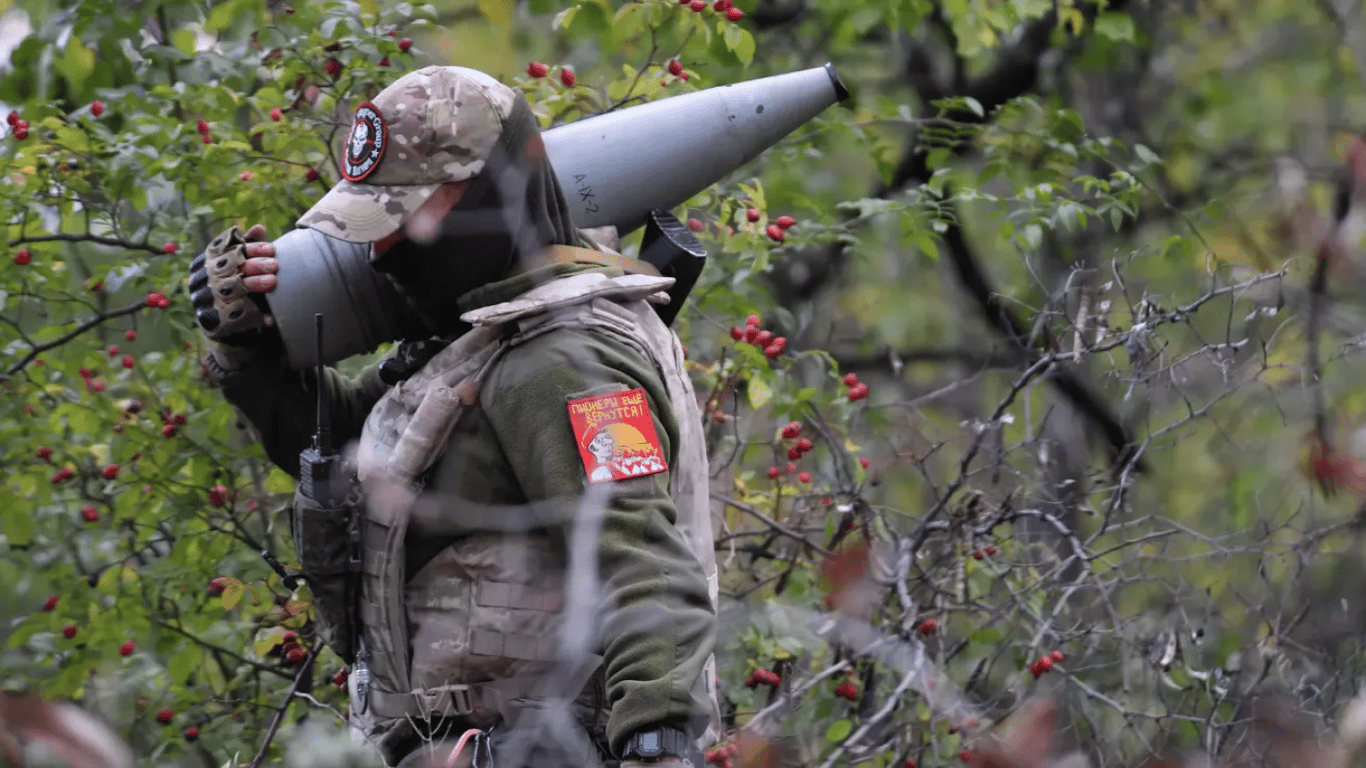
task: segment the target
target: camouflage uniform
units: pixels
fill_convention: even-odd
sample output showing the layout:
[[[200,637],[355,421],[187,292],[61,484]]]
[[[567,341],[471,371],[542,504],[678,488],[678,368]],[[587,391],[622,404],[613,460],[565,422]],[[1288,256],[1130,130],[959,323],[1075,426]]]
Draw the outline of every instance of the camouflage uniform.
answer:
[[[405,613],[410,633],[412,685],[421,688],[551,674],[554,664],[543,641],[537,653],[514,653],[512,638],[554,639],[554,619],[504,610],[474,594],[485,582],[530,587],[543,608],[557,611],[577,506],[589,485],[578,436],[566,411],[566,402],[624,390],[643,389],[651,425],[669,470],[607,483],[596,562],[603,593],[595,630],[602,667],[576,704],[576,713],[613,756],[635,731],[666,725],[698,737],[715,721],[713,675],[709,662],[714,646],[715,588],[685,533],[680,531],[670,481],[680,459],[680,424],[662,373],[634,344],[616,335],[573,326],[557,328],[510,348],[488,372],[475,400],[459,414],[440,459],[416,480],[439,503],[437,514],[413,515],[404,534]],[[343,159],[343,180],[299,222],[353,242],[379,239],[398,228],[443,183],[476,176],[502,133],[499,120],[524,104],[519,95],[479,72],[435,66],[406,76],[361,108]],[[313,436],[317,384],[310,373],[288,371],[279,355],[259,354],[218,375],[224,395],[253,423],[271,460],[297,478],[299,455]],[[327,368],[331,424],[339,440],[362,438],[373,410],[390,389],[378,376],[378,363],[351,380]],[[382,718],[366,732],[393,765],[429,735],[487,726],[508,710],[428,721]],[[460,313],[500,305],[540,285],[591,272],[618,277],[622,271],[580,263],[531,267],[458,297]],[[501,636],[508,653],[480,652],[479,633]],[[458,125],[459,141],[431,129],[431,125]],[[535,509],[530,526],[507,522]],[[377,133],[366,107],[385,121]],[[678,412],[697,418],[692,402]],[[551,764],[532,755],[527,764]]]

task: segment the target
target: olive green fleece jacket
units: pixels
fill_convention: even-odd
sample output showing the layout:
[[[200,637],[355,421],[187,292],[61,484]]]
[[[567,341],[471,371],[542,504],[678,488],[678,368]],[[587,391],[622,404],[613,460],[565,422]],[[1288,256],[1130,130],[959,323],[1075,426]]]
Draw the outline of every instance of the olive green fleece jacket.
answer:
[[[616,756],[636,730],[663,724],[698,736],[705,727],[711,709],[698,679],[715,643],[715,619],[703,570],[675,525],[677,514],[669,493],[669,472],[612,482],[597,553],[606,609],[600,630],[609,708],[606,739]],[[644,388],[663,453],[674,467],[679,430],[662,380],[651,362],[614,337],[587,329],[557,329],[512,348],[490,373],[481,390],[477,407],[464,412],[426,487],[483,507],[580,498],[588,484],[565,402],[612,389]],[[261,360],[219,382],[227,399],[242,410],[259,432],[270,460],[297,478],[299,452],[309,446],[315,429],[313,375],[290,372],[279,359]],[[329,367],[326,377],[333,430],[339,445],[358,437],[371,407],[389,388],[378,378],[377,363],[350,380]],[[506,301],[550,278],[591,270],[620,275],[620,271],[579,265],[556,265],[482,287],[458,299],[461,312]],[[459,536],[437,537],[413,527],[407,535],[407,572],[410,576]],[[556,541],[568,542],[572,520],[549,532]],[[459,527],[459,521],[442,521],[443,532]]]

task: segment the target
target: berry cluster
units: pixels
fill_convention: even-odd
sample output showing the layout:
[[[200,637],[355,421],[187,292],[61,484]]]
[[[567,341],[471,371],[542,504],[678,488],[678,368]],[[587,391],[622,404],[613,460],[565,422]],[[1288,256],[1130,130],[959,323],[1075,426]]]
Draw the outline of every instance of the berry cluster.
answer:
[[[210,580],[207,592],[208,596],[213,597],[220,597],[224,592],[228,581],[223,577],[218,577]]]
[[[298,633],[292,630],[287,630],[283,636],[283,644],[279,646],[281,654],[288,664],[295,665],[302,663],[307,658],[308,652],[298,641]]]
[[[972,553],[973,559],[980,561],[987,557],[994,556],[997,552],[997,548],[993,545],[989,545],[982,549],[976,550]]]
[[[26,139],[29,131],[30,125],[26,120],[22,119],[17,111],[11,111],[7,117],[7,123],[10,125],[12,134],[16,140],[21,140]]]
[[[775,336],[772,332],[762,329],[760,317],[756,314],[751,314],[746,321],[746,326],[743,330],[738,327],[733,327],[730,332],[732,339],[736,341],[753,344],[763,349],[765,355],[772,359],[782,354],[787,344],[786,338],[782,336]]]
[[[168,707],[158,711],[155,716],[156,721],[163,724],[168,724],[172,722],[174,718],[174,711]]]
[[[100,521],[100,516],[98,510],[92,505],[87,504],[82,507],[81,514],[84,521],[88,523],[94,523]]]
[[[51,480],[52,484],[56,485],[67,481],[71,479],[75,476],[74,469],[69,466],[64,466],[51,476]]]
[[[52,449],[47,446],[41,446],[36,453],[36,454],[39,459],[47,463],[51,463]]]
[[[197,121],[196,127],[198,132],[201,136],[204,144],[212,144],[213,140],[209,123],[202,118]]]
[[[845,375],[842,380],[844,384],[849,390],[847,396],[850,401],[857,401],[867,398],[869,391],[867,385],[859,380],[857,374],[852,372]]]
[[[746,681],[746,686],[752,689],[761,684],[777,687],[781,682],[781,676],[771,670],[760,668],[750,673]]]
[[[223,484],[216,484],[209,490],[208,495],[209,500],[212,506],[217,507],[222,507],[226,505],[228,493],[228,489]]]
[[[153,291],[148,294],[146,298],[146,304],[148,307],[164,309],[169,308],[169,300],[161,291]]]
[[[834,690],[835,695],[846,699],[850,701],[856,701],[858,697],[859,691],[858,685],[852,680],[845,680],[837,685]]]
[[[922,634],[927,635],[934,633],[938,628],[938,621],[932,617],[922,621],[919,627],[919,630]]]
[[[670,75],[685,81],[690,78],[690,74],[686,72],[680,60],[676,59],[671,59],[667,65],[667,70]],[[661,81],[661,85],[668,84],[664,81]]]
[[[705,762],[716,765],[720,768],[732,768],[732,758],[739,754],[739,744],[731,743],[720,746],[705,753]]]
[[[549,68],[545,63],[534,61],[527,66],[526,71],[530,77],[539,79],[545,77],[549,72]],[[576,82],[576,76],[573,70],[567,67],[561,67],[559,77],[562,84],[567,87],[573,87]]]
[[[724,13],[727,19],[732,22],[737,21],[744,17],[744,12],[733,5],[733,0],[715,0],[711,4],[712,9],[719,13]],[[679,5],[688,5],[693,12],[700,13],[706,9],[709,4],[704,0],[679,0]]]
[[[347,692],[349,674],[347,668],[343,667],[333,675],[333,681],[343,693]]]
[[[1032,663],[1029,669],[1034,678],[1038,678],[1044,674],[1052,670],[1055,663],[1060,662],[1064,659],[1064,655],[1058,650],[1054,650],[1049,654],[1044,656]]]
[[[84,385],[87,390],[93,393],[97,393],[105,391],[107,385],[103,380],[95,377],[93,372],[88,367],[80,367],[79,372]]]
[[[796,222],[794,218],[788,215],[784,215],[779,217],[771,224],[766,227],[765,232],[768,237],[777,242],[783,242],[786,230],[793,226]],[[756,209],[750,209],[749,215],[753,215]]]

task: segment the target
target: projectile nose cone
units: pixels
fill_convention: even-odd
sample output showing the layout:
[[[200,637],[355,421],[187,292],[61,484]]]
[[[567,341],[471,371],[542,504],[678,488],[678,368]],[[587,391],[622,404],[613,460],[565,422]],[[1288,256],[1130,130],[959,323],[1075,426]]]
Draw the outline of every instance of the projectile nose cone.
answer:
[[[827,62],[824,67],[832,82],[836,95],[836,102],[843,102],[851,95],[847,87],[843,82],[834,65],[832,62]]]

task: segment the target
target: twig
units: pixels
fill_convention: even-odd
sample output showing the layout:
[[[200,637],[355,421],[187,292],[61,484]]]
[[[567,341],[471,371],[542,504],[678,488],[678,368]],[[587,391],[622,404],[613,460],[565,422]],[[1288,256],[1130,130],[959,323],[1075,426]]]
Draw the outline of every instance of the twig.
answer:
[[[33,346],[29,353],[11,365],[0,378],[0,382],[6,381],[43,352],[64,344],[91,329],[110,319],[132,314],[147,308],[147,304],[144,300],[116,310],[99,314],[83,323],[71,331],[51,341]]]
[[[262,765],[270,746],[282,723],[289,706],[298,693],[299,686],[306,677],[312,674],[314,661],[318,652],[316,648],[309,652],[287,693],[286,697],[277,710],[269,726],[260,750],[248,768],[258,768]]]

